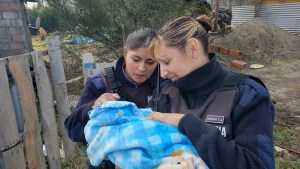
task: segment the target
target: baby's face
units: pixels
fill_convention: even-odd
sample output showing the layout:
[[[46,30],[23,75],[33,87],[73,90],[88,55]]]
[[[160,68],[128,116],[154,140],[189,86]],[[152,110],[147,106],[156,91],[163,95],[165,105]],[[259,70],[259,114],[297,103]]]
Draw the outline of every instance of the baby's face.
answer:
[[[158,169],[171,169],[169,168],[176,169],[194,169],[194,165],[192,159],[188,159],[184,161],[181,156],[169,156],[171,157],[166,157],[158,167]]]

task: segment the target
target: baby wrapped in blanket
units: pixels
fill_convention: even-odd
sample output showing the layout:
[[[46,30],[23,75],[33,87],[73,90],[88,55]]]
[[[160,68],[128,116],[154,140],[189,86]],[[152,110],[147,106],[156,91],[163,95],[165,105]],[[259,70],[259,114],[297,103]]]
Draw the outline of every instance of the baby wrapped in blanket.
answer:
[[[169,168],[176,169],[181,169],[185,168],[192,169],[206,169],[208,168],[199,156],[187,137],[180,133],[176,127],[175,127],[152,120],[147,120],[144,118],[152,112],[151,108],[139,109],[134,103],[123,101],[109,101],[100,106],[95,107],[89,114],[90,119],[84,129],[85,137],[88,143],[87,154],[90,161],[93,166],[99,166],[104,159],[109,159],[117,166],[124,169],[153,169],[151,168],[165,169]]]

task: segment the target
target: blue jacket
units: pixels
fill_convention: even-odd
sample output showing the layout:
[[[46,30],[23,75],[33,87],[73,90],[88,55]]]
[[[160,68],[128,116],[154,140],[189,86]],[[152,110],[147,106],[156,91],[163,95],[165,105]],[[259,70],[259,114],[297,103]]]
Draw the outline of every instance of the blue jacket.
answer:
[[[213,169],[230,169],[234,168],[243,169],[256,169],[260,168],[267,169],[271,169],[275,168],[274,159],[273,130],[273,126],[275,113],[273,105],[271,102],[269,93],[267,89],[253,79],[248,78],[240,85],[239,92],[239,98],[237,104],[231,113],[232,129],[232,139],[228,140],[222,136],[220,131],[214,126],[210,125],[198,117],[191,113],[184,116],[179,123],[179,130],[188,137],[200,155],[209,167]],[[220,86],[220,84],[228,72],[217,62],[215,57],[212,53],[210,56],[210,62],[187,76],[178,80],[178,84],[180,92],[184,97],[187,102],[195,102],[196,98],[198,103],[204,102],[209,94]],[[199,96],[194,96],[196,92]],[[196,104],[187,104],[191,106]]]

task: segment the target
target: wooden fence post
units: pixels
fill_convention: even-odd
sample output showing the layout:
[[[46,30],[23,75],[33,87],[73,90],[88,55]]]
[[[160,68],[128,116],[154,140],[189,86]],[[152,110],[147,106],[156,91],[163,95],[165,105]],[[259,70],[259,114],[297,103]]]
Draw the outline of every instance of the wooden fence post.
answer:
[[[64,129],[64,122],[66,118],[70,115],[70,109],[66,84],[65,75],[63,66],[62,57],[60,46],[59,36],[47,36],[46,40],[47,42],[49,56],[50,62],[50,66],[53,80],[53,84],[55,93],[60,120],[61,130],[63,142],[63,146],[65,154],[67,159],[71,159],[73,157],[74,153],[75,143],[71,141],[68,137],[66,132]]]
[[[25,154],[25,158],[27,163],[27,167],[31,169],[46,169],[46,165],[42,147],[42,142],[40,133],[40,129],[36,104],[34,91],[30,72],[28,58],[30,57],[30,54],[22,55],[8,57],[8,61],[9,69],[16,83],[18,89],[21,102],[21,106],[23,111],[24,123],[26,127],[25,128],[23,135]]]
[[[59,145],[58,138],[58,133],[54,107],[53,100],[52,86],[50,84],[49,78],[46,69],[42,52],[32,52],[31,54],[34,67],[35,76],[39,99],[41,109],[42,119],[43,132],[46,149],[49,164],[51,169],[61,169],[61,161]]]
[[[93,57],[92,53],[84,53],[82,56],[83,63],[82,64],[83,71],[84,83],[85,84],[88,77],[92,76],[94,73],[95,68],[96,70],[96,64],[93,58]]]
[[[11,95],[10,96],[9,84],[5,66],[4,60],[0,60],[0,112],[0,151],[2,151],[14,146],[20,141],[18,132],[16,119],[13,107]]]
[[[87,78],[92,76],[93,75],[98,73],[105,72],[105,70],[104,69],[108,67],[114,67],[116,65],[117,61],[118,60],[115,60],[112,62],[107,63],[107,62],[96,63],[93,58],[92,53],[84,53],[82,56],[83,61],[82,66],[83,70],[84,84],[85,85]]]
[[[3,169],[26,169],[25,160],[24,158],[23,145],[21,142],[14,147],[7,150],[2,153],[3,161],[3,166],[0,164],[0,168]],[[2,166],[3,168],[1,168]]]
[[[13,108],[12,100],[9,89],[9,83],[5,66],[7,59],[0,59],[0,116],[0,169],[8,169],[12,168],[25,169],[26,167],[23,150],[22,144],[16,145],[20,140],[15,114]]]

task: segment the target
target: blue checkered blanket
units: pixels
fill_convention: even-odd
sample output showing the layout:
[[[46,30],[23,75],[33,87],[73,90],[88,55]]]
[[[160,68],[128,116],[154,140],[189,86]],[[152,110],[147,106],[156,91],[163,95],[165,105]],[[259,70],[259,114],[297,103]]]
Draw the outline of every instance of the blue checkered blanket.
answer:
[[[206,169],[208,168],[199,156],[187,137],[180,133],[176,127],[175,127],[152,120],[145,120],[145,117],[153,111],[149,108],[143,109],[138,109],[134,103],[123,101],[111,101],[105,102],[102,106],[98,106],[88,113],[90,118],[90,119],[84,129],[85,137],[88,143],[87,154],[90,161],[93,166],[99,166],[104,159],[109,159],[116,165],[125,169],[146,169],[157,168],[161,169],[174,168],[200,168]]]

